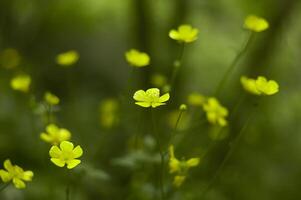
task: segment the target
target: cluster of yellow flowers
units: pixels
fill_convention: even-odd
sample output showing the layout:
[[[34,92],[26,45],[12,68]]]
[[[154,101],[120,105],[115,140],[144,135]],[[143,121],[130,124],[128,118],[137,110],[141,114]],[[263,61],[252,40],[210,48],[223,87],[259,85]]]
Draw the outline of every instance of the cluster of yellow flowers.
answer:
[[[184,159],[180,160],[175,157],[174,152],[174,146],[172,145],[170,146],[169,147],[169,171],[172,175],[173,173],[175,174],[173,182],[174,186],[178,187],[182,185],[182,184],[185,180],[187,176],[188,171],[190,168],[198,166],[200,162],[200,158],[191,158],[187,160]]]
[[[216,98],[212,97],[209,97],[206,102],[203,106],[203,108],[206,113],[207,118],[209,122],[215,125],[224,126],[226,126],[228,122],[227,121],[225,118],[228,116],[228,112],[227,108],[223,107]]]

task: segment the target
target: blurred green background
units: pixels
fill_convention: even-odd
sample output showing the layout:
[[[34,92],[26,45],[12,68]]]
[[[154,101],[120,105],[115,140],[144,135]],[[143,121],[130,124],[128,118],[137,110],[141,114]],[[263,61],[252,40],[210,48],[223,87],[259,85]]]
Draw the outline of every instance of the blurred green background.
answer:
[[[213,95],[214,91],[227,68],[244,42],[248,34],[242,27],[244,19],[248,14],[255,14],[266,18],[271,25],[267,31],[257,34],[255,39],[226,84],[219,100],[231,111],[239,101],[242,91],[238,78],[243,74],[250,76],[264,75],[271,79],[277,80],[280,86],[280,92],[276,96],[259,98],[248,96],[239,108],[238,114],[231,120],[226,132],[229,136],[218,142],[197,168],[192,169],[185,183],[179,189],[171,188],[172,176],[165,172],[165,180],[167,195],[166,199],[184,200],[255,200],[281,199],[292,200],[301,199],[301,125],[301,78],[300,60],[301,50],[301,2],[297,0],[153,0],[0,0],[0,53],[9,48],[17,49],[21,57],[20,65],[13,69],[7,69],[1,59],[0,88],[0,164],[8,157],[13,163],[36,172],[33,181],[28,183],[25,190],[17,190],[11,186],[0,193],[0,200],[17,200],[64,199],[66,185],[71,181],[71,199],[143,200],[158,199],[155,178],[158,171],[158,154],[156,153],[149,111],[134,105],[132,94],[137,90],[153,87],[150,81],[152,74],[160,73],[170,78],[173,63],[181,46],[168,37],[169,30],[187,22],[200,30],[197,42],[188,45],[184,52],[183,63],[176,81],[175,89],[167,106],[156,109],[156,117],[160,133],[164,139],[172,131],[166,122],[170,112],[186,101],[186,96],[192,92],[198,92],[207,96]],[[57,167],[50,162],[48,153],[50,146],[39,139],[39,135],[45,128],[45,123],[32,107],[32,94],[39,103],[47,89],[61,98],[60,110],[55,113],[57,124],[70,130],[73,135],[72,141],[84,148],[84,155],[80,166],[71,171]],[[200,155],[209,147],[212,139],[209,133],[215,130],[207,124],[193,128],[182,128],[178,134],[182,136],[175,154],[188,158]],[[255,112],[243,136],[221,174],[205,197],[201,197],[202,191],[211,180],[226,154],[233,140],[252,112]],[[107,98],[114,98],[119,100],[118,122],[111,128],[101,126],[99,104]],[[151,54],[151,66],[140,69],[130,69],[124,58],[124,52],[131,48],[136,48]],[[13,91],[9,84],[11,77],[20,72],[25,72],[32,76],[32,86],[31,95]],[[55,55],[71,49],[77,50],[80,55],[79,62],[69,68],[63,68],[55,63]],[[189,107],[189,112],[195,113],[188,121],[195,124],[202,120],[202,109]]]

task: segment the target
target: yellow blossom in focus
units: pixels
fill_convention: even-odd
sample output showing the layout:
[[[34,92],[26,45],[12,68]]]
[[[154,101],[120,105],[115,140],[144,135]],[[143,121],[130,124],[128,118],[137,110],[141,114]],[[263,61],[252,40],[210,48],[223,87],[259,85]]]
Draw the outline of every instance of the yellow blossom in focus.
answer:
[[[222,126],[222,127],[227,125],[227,122],[225,118],[228,116],[228,112],[227,108],[223,107],[216,98],[212,97],[210,97],[203,106],[204,111],[206,112],[207,119],[211,124]]]
[[[4,49],[2,53],[1,51],[0,58],[1,67],[2,65],[4,68],[11,69],[16,67],[20,64],[21,58],[21,57],[17,50],[12,48],[7,48],[9,49]]]
[[[62,128],[57,127],[55,124],[49,124],[46,128],[46,132],[47,133],[43,132],[40,134],[40,138],[44,141],[52,144],[53,145],[57,145],[64,141],[70,140],[71,136],[71,134],[69,130]]]
[[[136,67],[142,67],[146,66],[150,64],[150,58],[148,54],[143,52],[141,52],[135,49],[131,49],[125,53],[125,57],[128,63],[133,66]]]
[[[137,102],[134,104],[136,104],[143,107],[152,107],[154,108],[166,104],[165,102],[169,100],[170,96],[169,93],[163,94],[165,95],[160,96],[160,90],[157,88],[152,88],[145,91],[144,90],[140,90],[136,91],[133,97]]]
[[[82,160],[76,159],[82,156],[83,152],[82,148],[79,145],[74,148],[74,146],[72,142],[66,141],[62,141],[64,142],[61,142],[59,147],[57,146],[52,146],[49,152],[49,154],[51,158],[50,160],[57,166],[60,167],[64,167],[66,164],[68,169],[72,169],[82,162],[80,161]]]
[[[55,105],[59,104],[60,100],[58,97],[50,92],[46,92],[44,95],[44,100],[50,105]]]
[[[4,161],[4,166],[5,170],[3,169],[0,170],[0,176],[3,182],[6,183],[12,181],[14,185],[17,189],[24,189],[26,186],[25,181],[32,181],[34,174],[32,171],[25,171],[20,167],[17,165],[12,165],[11,161],[8,159]]]
[[[205,104],[206,98],[206,97],[198,93],[194,92],[195,93],[190,93],[187,98],[187,102],[189,105],[196,106],[203,106],[204,102]]]
[[[279,86],[277,82],[273,80],[268,80],[264,77],[262,76],[258,76],[257,79],[253,79],[243,76],[242,76],[240,80],[242,85],[245,90],[252,94],[257,95],[271,95],[276,94],[279,90]]]
[[[173,185],[176,187],[180,187],[186,179],[186,176],[182,175],[176,175],[173,180]]]
[[[12,88],[13,89],[18,91],[25,92],[25,93],[29,91],[30,86],[31,82],[31,77],[28,75],[26,74],[16,75],[13,79],[12,78],[10,84]]]
[[[100,122],[101,126],[105,128],[109,128],[113,127],[116,123],[118,123],[119,118],[118,113],[119,107],[119,103],[116,99],[112,98],[108,98],[110,99],[106,99],[101,102],[99,107],[100,115]]]
[[[160,88],[166,85],[167,83],[167,79],[164,75],[160,74],[153,74],[151,77],[151,84],[156,87]]]
[[[244,24],[244,28],[248,29],[255,32],[261,32],[269,28],[269,23],[263,18],[262,18],[254,15],[250,15],[246,17]]]
[[[179,41],[179,42],[190,43],[196,40],[198,35],[198,29],[194,28],[190,25],[186,25],[180,25],[177,30],[172,29],[169,33],[169,37],[172,39]]]
[[[64,66],[69,66],[74,64],[79,60],[79,56],[78,52],[74,50],[69,50],[71,51],[64,52],[60,54],[57,55],[56,60],[57,64]]]

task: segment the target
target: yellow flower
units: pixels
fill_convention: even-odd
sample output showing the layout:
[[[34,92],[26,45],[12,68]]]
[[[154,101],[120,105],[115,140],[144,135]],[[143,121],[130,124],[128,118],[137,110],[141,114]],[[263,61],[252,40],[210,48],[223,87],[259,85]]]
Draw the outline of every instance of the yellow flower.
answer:
[[[188,95],[187,100],[188,104],[194,106],[203,106],[204,102],[205,104],[206,98],[206,97],[198,93],[192,93]]]
[[[125,57],[128,63],[133,66],[136,67],[142,67],[146,66],[150,64],[150,58],[148,54],[143,52],[141,52],[135,49],[131,49],[125,53]]]
[[[59,104],[60,100],[58,97],[50,92],[46,92],[44,95],[44,100],[50,105],[55,105]]]
[[[57,166],[60,167],[64,167],[66,164],[68,169],[71,169],[75,167],[82,162],[80,161],[82,160],[76,159],[82,156],[83,152],[82,148],[79,145],[74,148],[74,146],[72,142],[66,141],[62,141],[64,142],[60,143],[60,147],[56,146],[52,146],[49,152],[49,154],[51,158],[50,160]]]
[[[263,18],[262,18],[254,15],[250,15],[246,17],[244,24],[244,28],[248,29],[255,32],[261,32],[269,28],[269,23]]]
[[[20,64],[21,58],[21,57],[16,49],[9,48],[4,50],[3,51],[0,56],[0,62],[2,66],[8,69],[11,69],[16,67]]]
[[[174,177],[173,184],[175,187],[180,187],[186,179],[186,176],[182,175],[177,175]]]
[[[241,80],[241,83],[244,89],[250,93],[256,95],[271,95],[276,94],[279,90],[279,86],[277,82],[273,80],[269,80],[269,82],[265,77],[261,76],[258,76],[257,79],[253,79],[242,76],[240,80]]]
[[[112,98],[108,98],[110,99],[106,99],[101,102],[99,107],[100,115],[100,124],[105,128],[110,128],[114,126],[118,121],[119,120],[118,115],[119,103],[116,99]]]
[[[186,173],[188,169],[189,169],[192,167],[196,167],[200,162],[200,158],[191,158],[187,160],[181,160],[181,161],[176,158],[174,154],[174,147],[175,146],[171,145],[169,147],[169,172],[172,173]]]
[[[167,83],[167,79],[164,75],[160,74],[153,74],[151,77],[151,84],[156,87],[160,88],[166,85]]]
[[[194,28],[193,29],[191,25],[180,25],[177,30],[172,29],[169,33],[169,37],[172,39],[179,41],[179,42],[190,43],[196,40],[198,35],[198,29]]]
[[[74,64],[79,60],[79,56],[78,52],[74,50],[69,50],[71,51],[64,52],[58,55],[57,54],[56,60],[57,64],[64,66],[69,66]]]
[[[10,83],[10,84],[12,88],[12,89],[23,92],[28,92],[30,87],[31,81],[31,77],[29,75],[23,74],[22,75],[18,75],[13,78]]]
[[[71,132],[66,129],[57,127],[55,124],[49,124],[46,128],[46,133],[42,132],[40,135],[40,138],[44,141],[50,143],[54,145],[57,145],[64,141],[70,140],[71,136]]]
[[[7,183],[8,182],[12,181],[14,185],[17,189],[23,189],[27,186],[26,185],[24,181],[32,181],[34,174],[32,171],[25,171],[20,167],[17,165],[12,165],[11,161],[8,159],[4,161],[4,166],[5,170],[1,169],[0,172],[0,176],[3,182]]]
[[[170,97],[169,93],[163,94],[165,95],[160,96],[160,90],[157,88],[152,88],[145,91],[144,90],[140,90],[136,91],[133,97],[137,102],[134,104],[136,104],[143,107],[153,107],[153,108],[157,107],[161,105],[165,105],[167,103],[163,103],[167,101],[168,101]]]
[[[222,126],[222,127],[227,125],[227,122],[225,118],[226,117],[228,116],[228,112],[227,108],[223,107],[216,98],[210,97],[203,106],[204,111],[206,112],[207,119],[211,124]]]

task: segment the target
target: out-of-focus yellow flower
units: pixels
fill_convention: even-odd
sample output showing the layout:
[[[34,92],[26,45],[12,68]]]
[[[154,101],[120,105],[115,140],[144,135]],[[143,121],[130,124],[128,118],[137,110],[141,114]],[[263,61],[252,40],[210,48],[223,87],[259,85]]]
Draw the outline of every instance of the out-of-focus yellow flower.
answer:
[[[1,51],[0,60],[1,66],[5,67],[3,68],[11,69],[16,67],[20,64],[21,58],[21,57],[16,49],[10,48],[6,49],[4,49],[2,53]]]
[[[28,75],[26,74],[16,75],[11,81],[10,84],[12,88],[13,89],[18,91],[25,92],[25,93],[29,91],[30,86],[31,82],[31,77]]]
[[[50,92],[47,92],[44,94],[44,98],[45,102],[46,102],[50,105],[55,105],[59,104],[60,100],[58,97]]]
[[[248,29],[255,32],[261,32],[269,28],[269,23],[263,18],[262,18],[254,15],[250,15],[246,17],[244,24],[244,28]]]
[[[225,118],[228,116],[228,112],[227,108],[223,107],[216,98],[212,97],[210,97],[203,106],[204,111],[206,112],[207,119],[211,124],[222,126],[222,127],[227,125],[227,122]]]
[[[175,157],[174,152],[174,146],[172,145],[170,145],[169,150],[169,172],[172,173],[183,173],[187,171],[188,169],[192,167],[196,167],[200,162],[200,158],[191,158],[187,160],[179,160]]]
[[[131,49],[125,53],[125,57],[128,63],[133,66],[136,67],[142,67],[146,66],[150,64],[150,58],[148,54],[143,52],[141,52],[135,49]]]
[[[25,181],[32,181],[34,174],[32,171],[25,171],[20,167],[17,165],[12,165],[11,161],[8,159],[4,161],[4,166],[5,170],[3,169],[0,170],[0,176],[3,182],[7,183],[8,182],[12,181],[14,185],[17,189],[24,189],[26,186]]]
[[[187,98],[187,102],[189,105],[196,106],[203,106],[204,102],[205,104],[206,98],[206,97],[198,93],[193,92],[195,93],[190,93]]]
[[[74,148],[74,146],[72,142],[66,141],[64,141],[60,143],[60,147],[56,146],[52,146],[49,152],[49,154],[51,158],[50,160],[57,166],[60,167],[64,167],[66,164],[68,169],[72,169],[82,162],[80,161],[82,160],[76,159],[82,156],[83,152],[82,148],[79,145]]]
[[[196,28],[194,28],[190,25],[183,24],[185,25],[180,25],[177,30],[172,29],[169,33],[169,37],[172,39],[179,41],[179,42],[190,43],[196,40],[198,35],[198,29]]]
[[[52,144],[53,145],[57,145],[64,141],[70,140],[71,136],[71,134],[69,130],[62,128],[57,127],[55,124],[49,124],[46,128],[46,132],[47,133],[43,132],[40,134],[40,138],[44,141]]]
[[[156,87],[161,88],[167,84],[167,80],[166,76],[165,76],[161,74],[153,74],[151,77],[151,84]]]
[[[108,98],[110,99],[106,99],[101,102],[99,107],[100,115],[100,123],[102,127],[106,128],[110,128],[117,124],[119,119],[118,113],[119,107],[119,103],[116,99],[112,98]]]
[[[169,147],[169,171],[170,173],[174,173],[178,174],[174,177],[174,181],[173,184],[177,187],[178,187],[183,183],[186,178],[186,175],[188,171],[190,168],[198,166],[200,162],[200,158],[191,158],[187,160],[181,159],[183,160],[179,160],[175,157],[174,152],[174,147],[175,146],[171,145]]]
[[[152,107],[154,108],[166,104],[165,102],[169,100],[170,96],[169,93],[163,94],[165,95],[160,96],[160,90],[157,88],[152,88],[145,91],[144,90],[140,90],[136,91],[133,97],[137,102],[134,104],[136,104],[143,107]]]
[[[279,86],[277,82],[273,80],[269,80],[269,82],[265,77],[261,76],[258,76],[257,79],[253,79],[243,76],[242,76],[240,80],[242,85],[245,90],[252,94],[257,95],[271,95],[276,94],[279,90]]]
[[[69,50],[71,51],[64,52],[60,54],[57,55],[56,60],[57,64],[61,65],[62,66],[69,66],[74,64],[79,60],[79,56],[78,52],[74,50]]]
[[[176,175],[173,180],[173,185],[176,187],[180,187],[186,179],[186,176],[182,175]]]

